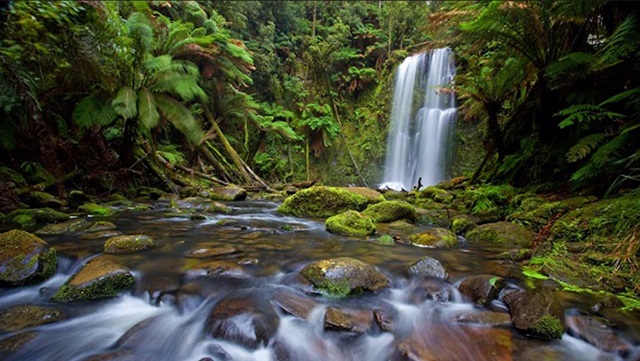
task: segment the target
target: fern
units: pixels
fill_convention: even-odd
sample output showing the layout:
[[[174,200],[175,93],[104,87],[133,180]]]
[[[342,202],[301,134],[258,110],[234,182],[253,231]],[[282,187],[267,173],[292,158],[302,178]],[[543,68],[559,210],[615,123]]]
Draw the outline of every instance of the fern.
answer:
[[[173,125],[194,144],[199,144],[202,140],[204,135],[200,126],[194,117],[193,114],[185,105],[173,98],[163,94],[157,94],[155,97],[158,108],[163,118],[170,122]]]
[[[111,124],[117,118],[117,114],[112,105],[107,102],[103,102],[94,96],[90,95],[80,100],[74,109],[72,118],[75,124],[76,124],[81,128],[88,128],[94,125],[107,126]]]
[[[612,35],[607,40],[604,46],[599,53],[600,57],[599,62],[594,66],[598,71],[614,65],[631,56],[637,56],[640,48],[640,21],[635,13],[630,13],[625,19],[616,29]]]
[[[160,118],[157,108],[156,102],[153,94],[148,89],[143,88],[138,91],[138,102],[139,118],[143,126],[149,129],[153,128],[157,126]]]
[[[608,120],[625,117],[624,115],[606,110],[599,105],[587,104],[577,104],[564,109],[555,114],[557,116],[566,116],[566,118],[559,123],[558,127],[562,129],[577,124],[588,124],[597,120]]]
[[[596,133],[587,136],[583,138],[576,144],[570,148],[566,155],[567,161],[571,163],[576,162],[585,158],[595,150],[598,146],[598,145],[604,141],[606,137],[603,133]]]
[[[181,152],[177,150],[177,146],[172,144],[170,145],[159,145],[158,148],[157,153],[173,165],[180,165],[184,164],[185,160],[184,156]]]
[[[113,108],[117,114],[121,116],[125,119],[130,119],[134,118],[137,114],[136,98],[136,94],[131,88],[127,87],[122,87],[118,92],[115,98],[112,102]]]

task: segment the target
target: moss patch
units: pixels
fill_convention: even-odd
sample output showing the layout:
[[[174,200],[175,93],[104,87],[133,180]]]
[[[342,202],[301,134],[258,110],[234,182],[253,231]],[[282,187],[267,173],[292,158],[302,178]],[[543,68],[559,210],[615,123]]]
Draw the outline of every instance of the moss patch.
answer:
[[[29,227],[36,224],[57,223],[69,220],[70,216],[66,214],[56,211],[50,208],[39,208],[35,209],[21,209],[15,210],[8,214],[4,219],[5,222],[18,224],[22,227]]]
[[[104,253],[109,254],[116,254],[133,253],[150,249],[156,246],[153,239],[146,235],[121,235],[123,236],[118,236],[107,239],[104,246]]]
[[[78,207],[78,211],[88,214],[92,215],[103,216],[111,216],[116,212],[111,208],[106,206],[102,206],[95,203],[86,203]]]
[[[378,193],[374,194],[362,195],[363,191],[352,190],[346,188],[315,186],[310,188],[302,190],[287,198],[278,209],[278,211],[287,214],[303,217],[327,218],[344,212],[349,210],[363,211],[368,205],[384,201],[384,197]]]
[[[416,246],[423,247],[437,248],[448,247],[453,247],[457,242],[457,238],[455,234],[450,230],[445,228],[432,228],[420,233],[411,235],[409,239],[412,244]]]
[[[43,240],[32,234],[19,230],[14,230],[0,234],[0,284],[5,284],[15,286],[27,285],[42,282],[54,274],[57,266],[56,251]]]
[[[466,238],[471,241],[476,241],[492,243],[527,247],[531,246],[534,236],[533,232],[521,225],[508,222],[495,222],[497,223],[484,224],[473,229],[466,234]]]
[[[331,217],[326,220],[325,225],[328,232],[345,236],[364,237],[374,234],[376,229],[372,221],[369,217],[362,215],[358,212],[353,210],[350,210],[343,213]]]
[[[414,223],[416,219],[416,211],[414,207],[407,202],[399,201],[384,201],[376,204],[369,205],[362,214],[371,218],[374,223],[390,223],[395,221],[404,219]]]
[[[557,317],[550,315],[545,315],[533,324],[531,330],[534,334],[544,339],[561,339],[564,332],[564,327],[561,321]]]

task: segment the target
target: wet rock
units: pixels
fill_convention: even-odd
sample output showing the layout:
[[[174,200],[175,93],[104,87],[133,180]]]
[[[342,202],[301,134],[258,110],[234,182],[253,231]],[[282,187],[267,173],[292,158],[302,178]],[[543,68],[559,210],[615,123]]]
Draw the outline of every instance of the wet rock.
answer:
[[[340,309],[332,307],[328,307],[324,317],[324,329],[336,331],[361,333],[366,332],[373,324],[373,315],[371,311],[365,310],[352,310]]]
[[[429,186],[418,192],[417,197],[420,198],[424,198],[434,200],[435,202],[448,204],[452,202],[454,198],[454,195],[446,190],[433,186]]]
[[[285,312],[302,319],[307,319],[311,312],[318,304],[315,300],[297,292],[286,289],[279,289],[274,293],[273,302],[281,308]]]
[[[169,293],[176,293],[180,288],[180,282],[172,278],[165,276],[154,275],[145,277],[142,280],[137,286],[138,292],[148,292],[151,298],[155,300],[159,299],[163,295]]]
[[[146,187],[142,186],[137,189],[137,196],[140,197],[147,197],[152,200],[157,200],[165,194],[165,192],[157,188],[151,187]]]
[[[448,278],[448,274],[444,268],[439,261],[433,258],[427,256],[411,264],[408,269],[408,273],[412,276],[423,277],[429,277],[438,278],[443,280]]]
[[[249,348],[254,349],[260,346],[264,346],[268,344],[270,339],[274,336],[279,326],[279,318],[272,306],[268,303],[250,295],[247,294],[236,297],[228,298],[223,299],[216,304],[211,311],[207,319],[206,328],[212,337],[217,338],[236,343]]]
[[[435,227],[449,228],[451,225],[451,211],[447,209],[430,209],[416,208],[417,218],[417,222],[421,224],[434,226]]]
[[[75,209],[82,204],[86,203],[89,201],[89,197],[86,195],[80,190],[71,190],[68,195],[68,199],[69,207]]]
[[[232,254],[239,252],[238,249],[230,245],[224,245],[224,246],[209,248],[205,247],[201,247],[195,248],[190,250],[185,253],[185,257],[190,258],[207,258],[225,255]]]
[[[450,302],[455,294],[455,290],[452,285],[438,278],[428,278],[417,280],[413,286],[413,288],[409,295],[409,301],[413,303],[418,304],[428,301],[435,301],[443,303]]]
[[[562,322],[563,316],[563,311],[557,299],[552,290],[542,287],[532,290],[519,290],[508,294],[504,296],[504,301],[507,305],[510,311],[513,323],[516,328],[526,334],[543,339],[557,339],[561,338],[564,332],[564,327]]]
[[[478,217],[462,214],[461,215],[457,215],[452,218],[451,228],[456,234],[463,235],[469,231],[477,227],[477,224],[479,221]]]
[[[343,188],[335,187],[315,186],[300,191],[289,197],[287,197],[277,211],[302,217],[307,217],[326,218],[350,210],[363,211],[368,205],[384,201],[384,197],[379,192],[364,188]]]
[[[111,207],[99,205],[95,203],[86,203],[78,207],[78,211],[84,213],[91,215],[102,216],[112,216],[115,212]]]
[[[39,208],[35,209],[18,209],[13,211],[4,217],[4,222],[12,223],[20,225],[22,227],[30,227],[38,224],[57,223],[66,221],[70,219],[69,215],[54,210],[50,208]]]
[[[411,204],[401,201],[385,201],[370,205],[362,212],[363,215],[371,218],[374,223],[389,223],[400,220],[406,220],[410,222],[415,222],[416,218],[416,210]]]
[[[403,360],[412,361],[436,361],[484,360],[491,361],[511,361],[513,346],[511,332],[505,329],[485,328],[475,328],[461,325],[453,326],[442,324],[428,324],[428,328],[416,331],[411,335],[397,343],[397,352],[390,360],[397,361]]]
[[[330,295],[341,297],[359,293],[365,291],[376,291],[389,286],[389,279],[374,267],[357,259],[346,257],[339,258],[327,259],[314,262],[306,266],[300,273],[317,288]]]
[[[231,208],[224,204],[219,202],[211,202],[207,207],[205,211],[208,213],[227,214],[232,213],[232,212]]]
[[[498,244],[511,245],[525,247],[530,247],[534,237],[533,232],[521,225],[509,222],[495,222],[481,225],[466,233],[466,238],[470,241],[478,241]]]
[[[19,230],[12,230],[0,234],[0,285],[20,286],[42,282],[54,274],[57,266],[56,251],[47,243],[38,237],[30,233]]]
[[[370,218],[361,214],[353,209],[345,212],[328,218],[325,223],[327,231],[336,234],[345,236],[364,237],[375,233],[375,226]]]
[[[377,308],[373,310],[373,315],[374,321],[381,331],[386,332],[393,332],[394,328],[394,323],[396,316],[395,312],[392,308],[388,307],[389,308]]]
[[[483,311],[478,312],[467,312],[460,314],[455,317],[455,321],[460,323],[477,324],[485,326],[498,327],[508,327],[512,326],[511,317],[508,313],[503,312]]]
[[[21,200],[25,203],[31,207],[35,208],[39,208],[44,207],[54,209],[61,209],[64,205],[66,203],[59,199],[48,193],[39,191],[33,191],[21,196]]]
[[[584,315],[573,315],[565,318],[568,333],[575,337],[580,338],[602,350],[608,352],[612,352],[620,354],[625,354],[631,350],[631,345],[621,339],[615,332],[606,322],[606,320],[600,320],[596,317]]]
[[[592,308],[595,312],[600,312],[604,310],[620,308],[624,306],[624,303],[617,297],[613,295],[608,295],[610,296],[606,296],[595,304]]]
[[[151,358],[142,358],[133,351],[131,350],[116,350],[114,351],[110,351],[87,357],[81,360],[83,361],[151,361]]]
[[[216,200],[223,201],[240,201],[245,200],[247,196],[247,192],[245,189],[235,185],[227,185],[227,186],[211,188],[211,192],[209,198]]]
[[[530,259],[534,253],[529,249],[515,249],[509,250],[499,254],[494,258],[515,262],[519,262]]]
[[[91,224],[85,231],[87,233],[106,231],[112,230],[116,230],[117,226],[111,222],[107,221],[96,221]]]
[[[387,224],[386,226],[389,230],[396,231],[413,231],[417,229],[415,225],[402,220],[398,221],[397,221]]]
[[[0,312],[0,331],[7,332],[13,332],[29,328],[62,320],[65,317],[61,311],[54,309],[31,305],[20,305]]]
[[[0,359],[7,359],[18,351],[23,348],[27,345],[38,336],[38,332],[25,332],[8,337],[4,339],[0,340]]]
[[[460,293],[466,296],[474,302],[480,305],[485,305],[497,298],[500,291],[505,287],[506,283],[502,277],[491,275],[477,275],[473,276],[470,276],[466,278],[459,284],[458,289]]]
[[[421,233],[411,235],[409,239],[412,245],[421,247],[434,248],[440,248],[453,247],[457,242],[457,238],[455,234],[451,230],[444,228],[431,228]]]
[[[90,223],[82,217],[77,219],[73,219],[60,223],[47,225],[40,229],[35,232],[35,234],[40,235],[60,235],[69,233],[73,233],[84,229],[89,227]]]
[[[93,240],[106,238],[110,238],[122,235],[122,232],[115,230],[106,230],[104,231],[98,231],[89,233],[85,233],[78,236],[79,239],[88,240]]]
[[[226,261],[212,261],[201,264],[199,264],[190,269],[190,272],[199,271],[204,272],[206,275],[214,277],[233,277],[244,278],[249,276],[243,267],[234,262]]]
[[[119,293],[131,289],[135,283],[135,279],[129,270],[125,267],[117,263],[106,256],[100,256],[90,260],[60,288],[52,297],[52,301],[59,302],[69,302],[108,298],[114,297]]]
[[[107,239],[104,245],[104,254],[120,254],[133,253],[151,249],[151,248],[155,247],[155,243],[153,239],[146,235],[121,235],[123,236],[118,236]]]

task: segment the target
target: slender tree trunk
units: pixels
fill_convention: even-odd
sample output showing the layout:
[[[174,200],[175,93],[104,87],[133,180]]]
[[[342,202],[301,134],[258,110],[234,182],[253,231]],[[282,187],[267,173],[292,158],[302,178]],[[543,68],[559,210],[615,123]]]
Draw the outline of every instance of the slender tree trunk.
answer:
[[[199,149],[200,151],[208,161],[212,165],[216,171],[218,175],[226,181],[230,181],[230,177],[226,170],[222,167],[218,161],[210,151],[207,147],[207,142],[200,144]]]
[[[316,34],[316,28],[317,10],[317,3],[315,0],[313,5],[312,20],[312,38],[315,38]]]
[[[306,180],[309,181],[310,179],[310,163],[309,144],[309,139],[307,139],[305,146],[305,150],[306,170]]]
[[[487,134],[488,140],[494,144],[495,149],[498,153],[499,160],[502,160],[506,153],[506,151],[502,131],[500,125],[498,121],[498,113],[500,106],[497,104],[490,104],[485,106],[488,115],[487,122]]]

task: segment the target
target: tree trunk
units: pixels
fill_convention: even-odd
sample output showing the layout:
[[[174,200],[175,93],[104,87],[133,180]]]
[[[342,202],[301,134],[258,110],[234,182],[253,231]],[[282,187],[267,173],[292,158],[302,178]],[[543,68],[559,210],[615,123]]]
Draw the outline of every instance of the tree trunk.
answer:
[[[485,107],[488,116],[487,123],[487,135],[488,141],[494,144],[495,149],[498,153],[499,160],[502,160],[505,155],[506,155],[506,151],[502,131],[500,125],[498,121],[498,114],[500,106],[499,104],[486,104]]]
[[[200,144],[199,149],[200,151],[208,161],[214,168],[219,176],[224,180],[228,182],[231,179],[228,173],[209,150],[205,141],[204,143]]]

